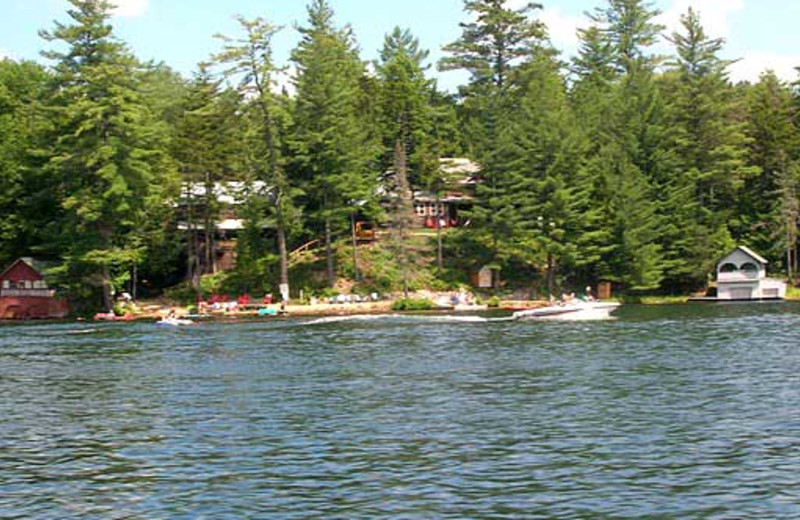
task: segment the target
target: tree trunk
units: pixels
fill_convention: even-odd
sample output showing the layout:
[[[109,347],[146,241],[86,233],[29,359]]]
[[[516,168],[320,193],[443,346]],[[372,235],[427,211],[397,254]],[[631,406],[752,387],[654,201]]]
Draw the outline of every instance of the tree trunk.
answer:
[[[441,275],[443,268],[443,253],[442,232],[441,219],[443,215],[439,215],[439,210],[441,203],[441,199],[438,189],[436,195],[436,209],[437,217],[436,221],[437,237],[437,263],[438,275]],[[451,217],[448,213],[447,218]],[[444,214],[444,211],[441,212]]]
[[[137,300],[137,296],[138,290],[137,292],[138,280],[138,264],[134,262],[132,270],[131,298],[134,302]]]
[[[187,227],[188,239],[187,243],[188,247],[188,274],[191,285],[197,295],[200,296],[200,285],[201,265],[199,239],[194,212],[195,212],[191,181],[187,187]]]
[[[410,203],[413,196],[407,179],[407,152],[402,138],[396,138],[394,152],[394,165],[397,182],[397,196],[396,207],[394,208],[395,246],[397,250],[397,258],[401,266],[404,297],[408,298],[409,289],[408,274],[410,259],[409,248],[407,242],[407,235],[411,220],[410,211],[411,213]]]
[[[277,236],[280,264],[280,284],[287,288],[289,287],[288,264],[288,255],[286,239],[286,234],[283,223],[279,221],[277,228]]]
[[[351,226],[352,248],[354,271],[354,278],[355,282],[360,282],[360,275],[358,265],[358,247],[356,231],[356,213],[352,211],[351,216]]]
[[[333,254],[332,239],[332,234],[330,218],[326,217],[325,222],[325,243],[326,249],[327,271],[329,285],[332,289],[336,284],[335,274],[335,270]]]
[[[110,278],[110,271],[108,265],[103,265],[102,272],[101,286],[102,290],[103,306],[105,312],[110,312],[113,308],[112,286]]]
[[[204,224],[205,232],[205,269],[201,269],[201,273],[210,272],[213,274],[217,272],[215,249],[215,233],[212,210],[213,211],[212,205],[216,203],[213,183],[211,182],[209,172],[205,173],[205,220]]]

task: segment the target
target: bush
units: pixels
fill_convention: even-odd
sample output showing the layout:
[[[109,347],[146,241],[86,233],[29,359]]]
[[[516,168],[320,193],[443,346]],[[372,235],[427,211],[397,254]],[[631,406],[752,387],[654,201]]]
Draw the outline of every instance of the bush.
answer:
[[[498,296],[492,296],[487,302],[487,306],[491,308],[497,308],[500,306],[501,300]]]
[[[393,301],[392,310],[397,311],[427,311],[436,309],[436,304],[432,301],[428,299],[410,299],[399,299],[394,302]]]

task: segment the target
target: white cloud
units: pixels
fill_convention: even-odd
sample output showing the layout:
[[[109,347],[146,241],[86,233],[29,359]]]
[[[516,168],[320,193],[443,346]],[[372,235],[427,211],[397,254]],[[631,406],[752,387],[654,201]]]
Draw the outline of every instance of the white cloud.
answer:
[[[149,7],[149,0],[111,0],[111,3],[115,5],[114,14],[120,17],[136,17],[143,16],[147,11]]]
[[[699,14],[701,23],[706,33],[712,38],[726,38],[729,34],[729,15],[744,9],[744,0],[672,0],[670,5],[659,18],[658,22],[666,26],[665,34],[671,34],[676,31],[683,32],[679,17],[686,14],[690,6]]]
[[[292,63],[284,70],[276,74],[274,78],[274,82],[271,87],[271,91],[275,94],[281,94],[284,89],[289,95],[294,96],[296,90],[294,82],[297,75],[297,70],[296,65]]]
[[[745,53],[741,60],[738,61],[729,67],[730,77],[733,82],[744,81],[757,82],[761,74],[767,70],[772,70],[781,79],[788,82],[792,82],[798,80],[798,74],[794,67],[800,66],[800,55],[783,55],[775,53],[754,51]]]
[[[564,13],[557,7],[550,7],[543,9],[539,18],[547,27],[549,36],[551,41],[555,47],[570,54],[577,50],[579,43],[577,32],[579,27],[586,25],[584,18],[569,15]]]

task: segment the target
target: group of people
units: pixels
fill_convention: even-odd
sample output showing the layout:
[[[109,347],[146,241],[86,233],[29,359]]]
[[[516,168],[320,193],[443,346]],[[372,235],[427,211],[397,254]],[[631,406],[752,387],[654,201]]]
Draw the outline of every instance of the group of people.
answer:
[[[596,301],[592,293],[591,287],[587,286],[585,289],[585,294],[581,297],[576,297],[574,292],[567,294],[562,294],[559,300],[556,300],[551,294],[550,299],[550,305],[568,305],[576,302],[577,301],[591,302]]]
[[[374,292],[363,296],[356,294],[340,294],[327,298],[327,303],[332,304],[340,304],[365,303],[379,301],[380,297],[378,293]],[[317,299],[312,297],[310,303],[313,305],[319,302]]]
[[[475,298],[473,294],[467,291],[463,287],[458,291],[451,294],[450,301],[451,305],[473,305],[475,302]]]
[[[209,301],[202,300],[198,300],[198,311],[202,313],[210,311],[236,312],[242,308],[254,302],[249,294],[243,294],[234,299],[230,298],[227,294],[219,295],[213,293]],[[262,299],[261,304],[270,306],[273,302],[273,295],[267,292]]]

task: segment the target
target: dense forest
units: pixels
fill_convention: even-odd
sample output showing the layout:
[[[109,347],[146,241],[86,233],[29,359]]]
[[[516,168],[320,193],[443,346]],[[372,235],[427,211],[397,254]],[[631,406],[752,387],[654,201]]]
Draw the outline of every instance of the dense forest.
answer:
[[[689,292],[705,286],[717,258],[738,244],[750,245],[792,280],[797,273],[799,133],[795,114],[800,98],[796,89],[766,70],[757,83],[731,83],[725,70],[732,63],[719,57],[725,41],[707,36],[697,12],[685,12],[680,30],[670,35],[656,21],[659,12],[646,0],[610,0],[590,13],[590,26],[580,30],[580,50],[574,58],[564,58],[549,42],[547,28],[537,17],[540,5],[511,8],[507,0],[465,0],[461,38],[445,47],[446,57],[434,65],[409,29],[390,29],[376,63],[364,62],[351,27],[338,23],[328,0],[311,0],[291,60],[294,72],[290,89],[276,87],[281,68],[272,59],[272,39],[281,29],[263,18],[239,19],[239,34],[219,36],[219,50],[186,79],[162,63],[142,62],[114,34],[110,21],[112,5],[105,0],[70,0],[69,21],[40,32],[53,50],[42,53],[47,65],[5,58],[0,66],[0,265],[25,255],[50,261],[50,276],[77,301],[110,309],[115,291],[156,291],[179,284],[198,292],[214,269],[209,250],[220,209],[212,199],[192,201],[193,187],[235,180],[242,188],[245,225],[237,237],[237,265],[226,281],[245,290],[274,290],[289,283],[293,297],[310,283],[308,275],[291,263],[290,251],[317,239],[323,285],[333,286],[340,277],[359,279],[359,256],[394,265],[396,284],[384,283],[384,290],[420,285],[420,272],[432,272],[437,285],[457,284],[483,265],[496,270],[498,288],[533,285],[543,294],[606,280],[627,291]],[[482,168],[467,226],[422,241],[410,233],[410,196],[416,188],[438,193],[448,188],[438,164],[441,157],[469,157]],[[388,229],[380,247],[348,247],[355,214]],[[430,67],[469,71],[470,80],[453,95],[438,89]],[[657,56],[651,48],[662,36],[672,44],[672,56]]]

